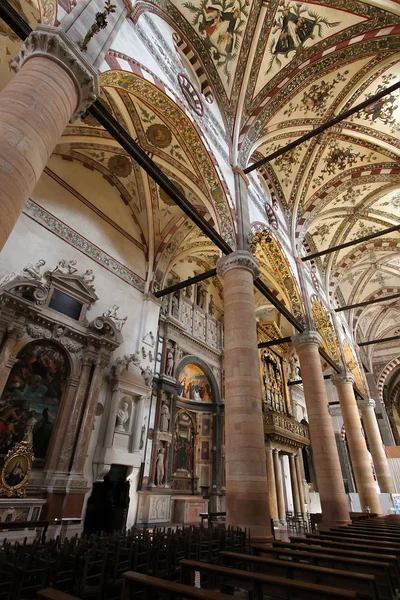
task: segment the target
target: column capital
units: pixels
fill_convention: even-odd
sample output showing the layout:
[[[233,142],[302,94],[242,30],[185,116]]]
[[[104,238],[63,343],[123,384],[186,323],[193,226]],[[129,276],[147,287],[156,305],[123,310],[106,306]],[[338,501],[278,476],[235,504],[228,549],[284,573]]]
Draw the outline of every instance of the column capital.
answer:
[[[314,344],[319,347],[322,343],[322,339],[320,335],[317,331],[311,330],[307,330],[300,333],[295,334],[292,338],[292,342],[295,349],[301,346],[310,344]]]
[[[43,57],[56,63],[69,75],[75,86],[78,98],[77,106],[71,120],[73,122],[82,115],[95,100],[99,94],[99,82],[98,73],[84,56],[73,41],[60,28],[40,24],[27,38],[23,44],[18,55],[14,60],[11,66],[14,71],[18,72],[29,59],[36,57]]]
[[[222,279],[229,270],[238,268],[247,270],[251,272],[255,280],[259,274],[259,266],[257,261],[249,251],[242,250],[238,250],[230,254],[219,259],[217,263],[217,273]]]
[[[359,408],[362,412],[363,409],[372,408],[374,411],[376,403],[374,399],[370,398],[365,398],[367,399],[358,400],[357,404]]]
[[[354,384],[354,377],[351,372],[347,371],[344,371],[346,372],[332,374],[331,380],[334,385],[348,383],[352,385]]]
[[[328,410],[330,415],[333,417],[342,415],[341,408],[341,407],[336,405],[334,406],[328,405]]]

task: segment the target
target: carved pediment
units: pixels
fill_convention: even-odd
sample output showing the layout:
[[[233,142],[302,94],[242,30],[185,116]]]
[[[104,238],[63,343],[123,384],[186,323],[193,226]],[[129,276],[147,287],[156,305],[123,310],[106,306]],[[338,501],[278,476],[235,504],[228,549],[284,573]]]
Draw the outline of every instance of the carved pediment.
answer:
[[[66,293],[78,298],[84,303],[90,305],[95,303],[98,299],[94,289],[90,284],[85,281],[84,276],[73,274],[64,274],[57,272],[48,271],[44,275],[45,278],[58,289],[62,290]]]

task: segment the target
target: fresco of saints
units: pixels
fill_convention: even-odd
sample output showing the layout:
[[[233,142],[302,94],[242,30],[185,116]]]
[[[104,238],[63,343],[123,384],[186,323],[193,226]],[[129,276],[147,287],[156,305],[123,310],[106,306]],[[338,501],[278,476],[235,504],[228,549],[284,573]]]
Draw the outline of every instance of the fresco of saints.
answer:
[[[297,15],[291,11],[289,7],[285,7],[282,12],[281,25],[281,32],[276,43],[274,50],[274,54],[283,53],[294,50],[303,44],[312,33],[317,21]]]
[[[237,23],[240,18],[240,11],[237,7],[232,11],[224,11],[219,7],[208,5],[203,9],[204,13],[204,29],[211,43],[223,54],[232,54],[234,43],[234,34]]]

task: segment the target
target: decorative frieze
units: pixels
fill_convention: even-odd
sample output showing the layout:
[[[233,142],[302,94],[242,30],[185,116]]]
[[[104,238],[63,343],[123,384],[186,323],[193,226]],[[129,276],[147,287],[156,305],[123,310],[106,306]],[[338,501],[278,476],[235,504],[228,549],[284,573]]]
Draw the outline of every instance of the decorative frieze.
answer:
[[[279,444],[282,446],[299,448],[310,445],[310,436],[308,426],[293,419],[283,414],[273,411],[264,412],[264,432],[266,437],[275,444]]]

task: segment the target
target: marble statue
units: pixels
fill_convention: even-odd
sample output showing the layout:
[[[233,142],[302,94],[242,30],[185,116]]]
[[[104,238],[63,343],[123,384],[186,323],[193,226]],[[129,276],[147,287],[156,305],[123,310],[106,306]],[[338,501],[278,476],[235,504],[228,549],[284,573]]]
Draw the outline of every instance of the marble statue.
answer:
[[[3,276],[0,280],[0,287],[1,287],[15,279],[33,279],[39,281],[42,279],[41,268],[46,264],[46,260],[41,259],[35,264],[30,263],[23,268],[20,272],[12,272]]]
[[[92,269],[87,269],[83,275],[82,278],[83,280],[88,286],[89,287],[93,289],[94,287],[93,283],[95,279],[95,276]]]
[[[157,484],[158,486],[162,485],[162,484],[164,477],[164,470],[165,450],[163,446],[159,451],[156,461],[156,470]]]
[[[120,318],[117,314],[118,309],[119,311],[119,306],[117,305],[113,305],[111,309],[106,310],[103,314],[103,317],[110,318],[115,324],[116,328],[120,331],[121,331],[128,317]]]
[[[191,300],[192,298],[192,286],[187,286],[185,289],[185,295],[187,299]]]
[[[127,401],[124,401],[118,410],[116,420],[116,431],[125,431],[124,424],[128,421],[129,417],[129,410],[128,412],[129,405]]]
[[[167,432],[170,430],[169,429],[170,414],[166,398],[162,402],[161,410],[160,429],[161,432]]]
[[[206,297],[206,293],[204,289],[201,285],[198,285],[197,288],[197,296],[196,300],[197,300],[196,304],[202,309],[204,309]]]
[[[77,269],[75,266],[77,262],[76,260],[71,260],[61,259],[58,263],[56,267],[52,270],[52,273],[59,273],[67,275],[71,275],[77,271]]]
[[[213,300],[213,295],[211,294],[208,308],[208,312],[210,316],[214,317],[215,315],[215,304]]]
[[[151,369],[148,365],[145,369],[141,368],[141,374],[147,386],[150,387],[152,386],[153,378],[153,374]]]
[[[166,316],[168,312],[169,300],[168,296],[163,296],[161,304],[161,315],[162,313],[165,317]]]
[[[174,350],[171,348],[167,348],[166,364],[166,368],[165,372],[167,376],[172,377],[173,377],[174,365]]]
[[[172,316],[176,317],[177,319],[179,316],[179,302],[178,298],[176,294],[174,294],[172,295],[171,304],[171,310]]]
[[[299,363],[298,359],[296,355],[292,355],[292,356],[289,360],[290,369],[289,376],[289,381],[297,381],[301,379],[301,376]]]

